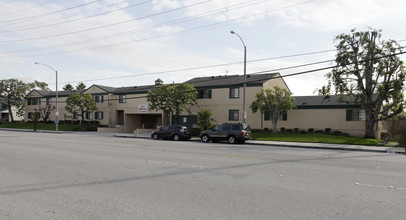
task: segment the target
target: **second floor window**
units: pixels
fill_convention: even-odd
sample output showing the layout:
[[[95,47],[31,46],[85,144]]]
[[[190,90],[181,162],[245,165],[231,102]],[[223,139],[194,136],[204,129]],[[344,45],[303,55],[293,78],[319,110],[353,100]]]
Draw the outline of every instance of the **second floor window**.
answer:
[[[126,95],[124,94],[120,95],[119,96],[119,103],[126,103]]]
[[[27,101],[27,105],[41,105],[41,99],[39,98],[29,98]]]
[[[93,96],[95,101],[98,103],[103,103],[104,99],[103,101],[103,95],[95,95]]]
[[[201,89],[203,90],[198,90],[197,98],[200,99],[211,99],[212,97],[212,90],[210,89]]]
[[[230,93],[229,97],[232,98],[239,98],[239,88],[238,87],[236,88],[230,88]]]

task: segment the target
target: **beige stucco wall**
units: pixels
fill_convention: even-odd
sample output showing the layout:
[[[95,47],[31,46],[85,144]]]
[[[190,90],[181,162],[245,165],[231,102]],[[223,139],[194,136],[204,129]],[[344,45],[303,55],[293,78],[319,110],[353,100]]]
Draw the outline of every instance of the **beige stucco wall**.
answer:
[[[266,89],[272,89],[276,86],[277,86],[283,89],[287,89],[289,92],[290,90],[282,78],[274,78],[276,79],[272,79],[267,81],[263,83],[263,88]]]
[[[32,121],[32,120],[28,118],[28,113],[32,113],[37,112],[34,110],[39,108],[39,105],[28,105],[28,98],[41,98],[41,106],[45,106],[47,98],[42,97],[39,93],[33,92],[26,97],[25,105],[26,109],[24,119],[24,121]],[[64,97],[58,97],[58,101],[59,121],[64,120],[64,116],[66,115],[70,116],[72,115],[65,110],[66,102],[67,97],[63,96]],[[48,120],[52,121],[56,119],[55,118],[56,110],[52,110],[51,112]],[[55,105],[56,101],[56,97],[50,97],[49,100],[51,105]]]
[[[288,111],[288,116],[286,121],[278,120],[277,128],[279,131],[281,127],[288,129],[300,128],[298,130],[307,130],[312,127],[315,130],[320,130],[324,131],[326,128],[330,128],[332,132],[337,130],[343,132],[348,133],[353,136],[357,136],[362,137],[365,133],[365,121],[346,121],[346,109],[294,109]],[[272,123],[269,119],[269,121],[264,121],[264,128],[272,129]]]
[[[224,88],[212,89],[212,99],[198,99],[198,104],[192,107],[192,114],[196,115],[199,110],[204,109],[210,109],[213,113],[217,124],[226,123],[231,123],[237,121],[229,121],[229,110],[239,110],[239,122],[242,122],[243,87],[239,87],[239,98],[230,98],[229,96],[230,88]],[[252,128],[253,127],[257,127],[261,125],[256,123],[261,116],[257,114],[253,114],[249,107],[255,98],[255,94],[261,91],[262,87],[258,86],[256,87],[246,87],[246,106],[247,118],[246,122],[250,124]]]

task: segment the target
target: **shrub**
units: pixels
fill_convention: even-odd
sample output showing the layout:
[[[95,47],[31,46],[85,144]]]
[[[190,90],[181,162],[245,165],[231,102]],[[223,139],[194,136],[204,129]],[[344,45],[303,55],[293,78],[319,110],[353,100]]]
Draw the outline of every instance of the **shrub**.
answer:
[[[75,131],[87,131],[87,130],[84,126],[78,125],[76,125],[72,127],[72,130]]]
[[[291,129],[286,129],[286,133],[293,133],[293,130]]]
[[[268,132],[269,130],[269,128],[264,128],[264,131]]]
[[[304,130],[300,130],[299,133],[302,134],[307,134],[308,132]]]
[[[299,132],[299,128],[294,128],[294,132],[297,133]]]
[[[314,132],[314,128],[309,128],[308,131],[308,133],[313,133]]]
[[[286,133],[286,128],[285,127],[281,127],[280,130],[280,131],[284,133],[285,131]]]
[[[335,135],[341,135],[343,132],[337,130],[332,133]]]
[[[251,131],[254,133],[262,133],[265,131],[262,129],[252,129]]]
[[[317,130],[315,131],[313,132],[315,133],[325,133],[321,130]]]
[[[325,128],[325,133],[330,133],[331,132],[331,128]]]

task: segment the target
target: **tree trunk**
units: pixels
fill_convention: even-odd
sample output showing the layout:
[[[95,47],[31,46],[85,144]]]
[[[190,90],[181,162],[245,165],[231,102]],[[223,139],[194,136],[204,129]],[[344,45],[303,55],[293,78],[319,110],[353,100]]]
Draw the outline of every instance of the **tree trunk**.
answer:
[[[375,134],[374,129],[376,121],[372,118],[366,117],[365,126],[365,136],[363,137],[371,139],[375,139]]]
[[[84,114],[85,114],[82,110],[81,116],[81,120],[82,118],[81,123],[82,125],[85,124],[85,119]]]
[[[278,117],[277,116],[275,117],[276,116],[272,117],[272,133],[277,133],[277,129],[276,131]]]
[[[14,121],[12,109],[10,105],[8,105],[9,118],[11,123],[15,122]]]

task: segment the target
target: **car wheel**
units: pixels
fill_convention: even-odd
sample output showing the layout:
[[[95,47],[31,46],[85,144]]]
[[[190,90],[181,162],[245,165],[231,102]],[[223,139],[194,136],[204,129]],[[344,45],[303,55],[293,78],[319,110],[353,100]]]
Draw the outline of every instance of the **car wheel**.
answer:
[[[159,138],[159,136],[157,134],[153,134],[153,138],[154,140],[158,140]]]
[[[203,135],[201,138],[202,142],[206,142],[205,143],[209,142],[209,138],[208,135]]]
[[[234,136],[230,136],[228,137],[228,141],[231,145],[232,144],[236,143],[236,138]]]
[[[174,142],[175,141],[179,141],[180,139],[179,135],[176,135],[176,133],[173,137]]]

